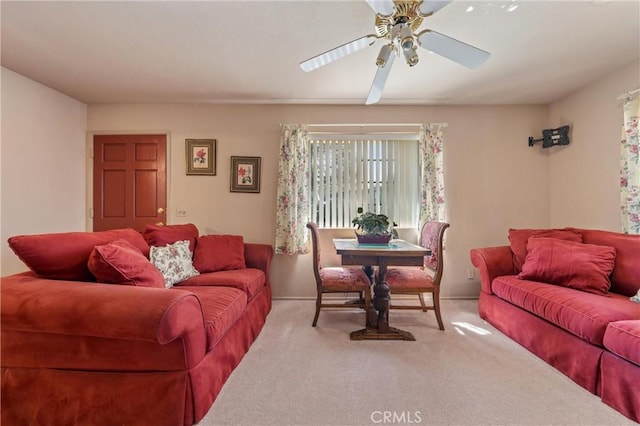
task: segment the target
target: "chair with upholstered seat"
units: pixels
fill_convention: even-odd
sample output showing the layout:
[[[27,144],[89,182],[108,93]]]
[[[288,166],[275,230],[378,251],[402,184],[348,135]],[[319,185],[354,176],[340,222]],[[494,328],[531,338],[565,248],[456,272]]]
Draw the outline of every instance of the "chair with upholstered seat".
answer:
[[[316,303],[316,310],[312,325],[316,326],[321,308],[364,308],[364,313],[368,312],[371,302],[371,284],[369,279],[362,269],[358,268],[342,267],[321,267],[319,238],[317,225],[310,221],[307,226],[311,232],[312,242],[314,274],[316,281],[317,296]],[[358,293],[360,299],[363,304],[327,303],[323,303],[322,298],[324,293]]]
[[[388,268],[386,278],[391,294],[403,294],[418,295],[420,305],[411,305],[391,304],[391,309],[413,309],[425,311],[434,310],[440,330],[444,330],[439,301],[440,287],[443,271],[443,239],[445,231],[450,225],[444,222],[430,221],[424,224],[421,231],[419,245],[431,250],[431,255],[425,256],[423,267],[419,268]],[[423,293],[431,293],[433,302],[430,306],[425,303]]]

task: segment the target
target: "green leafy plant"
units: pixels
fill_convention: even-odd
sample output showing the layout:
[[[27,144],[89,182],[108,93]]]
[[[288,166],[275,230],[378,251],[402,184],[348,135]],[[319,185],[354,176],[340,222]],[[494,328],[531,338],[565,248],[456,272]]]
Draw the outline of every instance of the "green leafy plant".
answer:
[[[358,215],[352,220],[352,224],[356,227],[356,232],[368,235],[386,235],[391,234],[394,239],[398,237],[397,231],[394,227],[398,225],[394,222],[390,222],[388,216],[381,214],[377,214],[369,212],[364,212],[362,206],[357,209]]]

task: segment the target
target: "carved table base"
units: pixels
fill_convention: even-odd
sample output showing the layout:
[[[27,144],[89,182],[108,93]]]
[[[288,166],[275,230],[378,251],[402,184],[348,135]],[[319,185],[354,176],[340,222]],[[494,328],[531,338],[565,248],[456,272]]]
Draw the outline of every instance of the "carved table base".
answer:
[[[350,340],[395,340],[416,341],[415,337],[409,332],[392,327],[388,327],[388,330],[384,332],[380,331],[376,328],[372,327],[367,327],[367,328],[355,331],[350,333]]]
[[[350,333],[350,340],[398,340],[415,341],[414,336],[409,332],[388,326],[388,321],[390,305],[390,289],[385,279],[387,268],[386,262],[380,262],[379,266],[377,279],[373,288],[374,292],[372,306],[366,314],[366,328],[359,330]],[[370,279],[373,277],[373,271],[371,266],[365,266],[364,269]]]

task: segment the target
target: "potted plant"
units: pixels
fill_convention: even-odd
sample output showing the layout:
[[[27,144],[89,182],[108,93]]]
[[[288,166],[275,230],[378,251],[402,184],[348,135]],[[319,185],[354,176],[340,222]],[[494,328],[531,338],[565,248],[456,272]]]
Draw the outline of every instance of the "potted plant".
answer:
[[[378,214],[370,212],[364,212],[362,206],[357,209],[358,215],[352,220],[352,224],[357,227],[355,232],[359,243],[380,244],[388,244],[391,239],[399,237],[394,227],[398,225],[390,222],[388,216],[382,214]]]

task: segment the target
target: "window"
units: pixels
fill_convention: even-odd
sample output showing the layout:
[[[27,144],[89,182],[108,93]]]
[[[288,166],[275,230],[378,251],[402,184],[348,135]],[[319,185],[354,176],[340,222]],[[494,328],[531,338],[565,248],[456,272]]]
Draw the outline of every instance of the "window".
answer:
[[[377,140],[359,137],[326,138],[309,136],[310,205],[310,218],[317,223],[319,227],[334,228],[352,228],[351,220],[355,215],[359,206],[366,211],[385,214],[400,227],[418,227],[419,212],[418,138],[402,140],[381,139]]]

